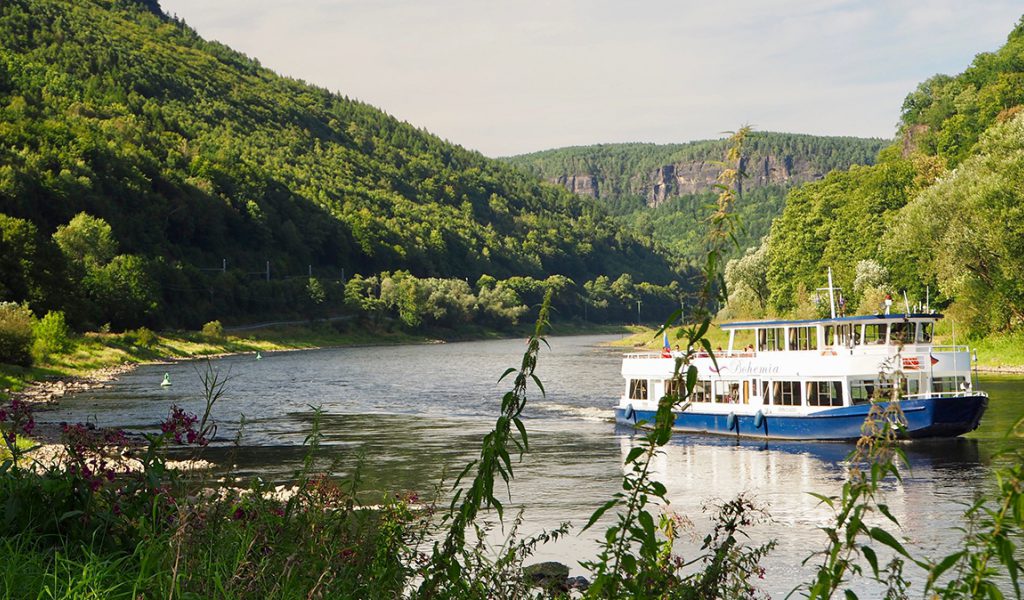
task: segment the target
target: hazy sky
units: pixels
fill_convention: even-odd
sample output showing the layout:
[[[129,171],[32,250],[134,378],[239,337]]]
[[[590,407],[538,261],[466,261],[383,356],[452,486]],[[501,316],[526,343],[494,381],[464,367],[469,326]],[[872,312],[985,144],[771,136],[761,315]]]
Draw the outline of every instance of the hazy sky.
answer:
[[[779,0],[760,1],[704,0],[160,0],[164,11],[181,17],[207,39],[218,40],[257,59],[269,68],[366,102],[461,145],[494,157],[568,145],[639,141],[665,143],[709,138],[747,123],[760,130],[819,134],[892,137],[903,98],[922,80],[938,72],[953,74],[965,69],[976,53],[998,49],[1024,9],[1018,1],[909,0],[905,1]]]

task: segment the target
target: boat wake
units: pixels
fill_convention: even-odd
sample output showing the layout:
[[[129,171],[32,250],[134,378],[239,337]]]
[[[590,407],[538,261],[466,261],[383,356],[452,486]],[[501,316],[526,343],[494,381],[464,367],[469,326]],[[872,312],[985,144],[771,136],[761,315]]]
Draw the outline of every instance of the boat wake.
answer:
[[[587,421],[598,422],[614,422],[614,410],[610,408],[589,407],[583,406],[577,406],[555,403],[539,403],[534,405],[538,409],[548,412],[572,417]]]

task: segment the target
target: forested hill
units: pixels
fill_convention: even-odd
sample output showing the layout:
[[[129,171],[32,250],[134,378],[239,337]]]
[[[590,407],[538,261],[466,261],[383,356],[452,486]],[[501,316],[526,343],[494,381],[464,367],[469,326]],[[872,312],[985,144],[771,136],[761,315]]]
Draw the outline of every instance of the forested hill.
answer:
[[[617,216],[618,220],[642,237],[654,240],[681,259],[699,263],[704,252],[704,224],[707,206],[713,199],[726,148],[726,140],[708,140],[682,144],[613,144],[555,149],[503,159],[540,177],[563,186],[581,196],[595,198]],[[766,235],[773,219],[781,213],[787,191],[800,184],[820,179],[832,170],[849,168],[853,164],[873,164],[879,150],[889,142],[878,139],[817,136],[756,131],[745,145],[742,166],[745,177],[741,178],[742,193],[735,207],[745,227],[738,234],[741,246],[753,245]]]
[[[900,299],[904,291],[911,305],[928,299],[956,322],[957,331],[981,335],[1024,326],[1024,53],[1024,18],[999,50],[979,54],[968,69],[957,76],[937,75],[919,85],[903,102],[899,141],[882,151],[877,165],[834,172],[821,181],[802,186],[789,193],[783,214],[774,223],[767,241],[731,266],[732,311],[756,314],[809,314],[815,311],[811,290],[824,285],[826,269],[831,267],[852,311],[876,312],[886,293]]]
[[[292,302],[281,288],[254,286],[269,268],[271,284],[287,276],[366,274],[403,268],[415,275],[465,278],[564,275],[578,280],[629,273],[636,279],[666,284],[675,274],[649,240],[638,240],[591,201],[542,183],[508,165],[456,146],[368,105],[274,73],[221,44],[205,41],[183,23],[161,14],[155,0],[4,0],[0,5],[0,185],[0,222],[5,229],[0,300],[30,301],[36,312],[65,304],[76,289],[75,269],[90,266],[81,256],[62,266],[49,236],[82,211],[109,223],[121,266],[108,276],[156,289],[133,316],[118,319],[126,324],[143,319],[193,323],[217,314],[271,312]]]
[[[698,141],[682,144],[608,144],[562,148],[515,156],[504,159],[549,181],[559,183],[577,194],[599,198],[614,206],[623,204],[657,206],[671,198],[713,191],[726,152],[727,140],[719,139]],[[887,142],[880,139],[845,137],[828,137],[784,133],[758,132],[749,139],[745,148],[742,168],[747,176],[741,181],[745,189],[767,186],[790,186],[819,179],[834,169],[845,169],[854,164],[872,164],[878,152]]]

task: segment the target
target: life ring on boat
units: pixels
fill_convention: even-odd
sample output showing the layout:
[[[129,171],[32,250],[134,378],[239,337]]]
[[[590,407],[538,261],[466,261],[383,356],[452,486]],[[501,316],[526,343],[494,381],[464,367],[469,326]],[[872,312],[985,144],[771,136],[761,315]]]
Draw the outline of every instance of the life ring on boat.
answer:
[[[760,429],[763,425],[765,420],[765,416],[761,410],[758,410],[754,416],[753,423],[755,429]]]
[[[625,414],[625,418],[628,422],[628,420],[632,420],[635,425],[636,421],[636,412],[631,403],[627,407]]]
[[[731,412],[727,417],[726,425],[728,430],[731,431],[734,429],[738,429],[738,421],[735,413]]]

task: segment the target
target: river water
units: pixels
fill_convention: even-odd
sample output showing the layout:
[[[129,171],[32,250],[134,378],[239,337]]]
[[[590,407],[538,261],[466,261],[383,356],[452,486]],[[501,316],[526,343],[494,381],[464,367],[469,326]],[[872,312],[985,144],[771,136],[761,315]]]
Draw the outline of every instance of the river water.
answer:
[[[338,474],[349,475],[360,463],[365,497],[372,502],[380,490],[411,491],[429,495],[446,473],[456,472],[477,454],[481,437],[491,428],[510,381],[496,382],[505,368],[518,366],[525,344],[522,339],[428,345],[346,348],[268,354],[258,361],[251,354],[217,359],[211,364],[231,379],[216,412],[219,441],[207,450],[210,460],[235,463],[237,473],[287,481],[304,457],[302,443],[311,426],[314,406],[322,407],[325,457],[335,461]],[[576,561],[594,557],[601,528],[577,535],[593,511],[621,488],[622,464],[636,433],[612,423],[612,408],[622,388],[620,351],[598,345],[610,336],[550,337],[550,347],[542,350],[537,370],[548,395],[533,390],[524,414],[531,450],[516,467],[508,508],[525,507],[526,533],[572,522],[576,533],[539,549],[537,560],[560,560],[583,574]],[[677,435],[656,463],[656,474],[667,486],[673,509],[693,521],[697,540],[708,531],[704,506],[747,492],[764,505],[774,521],[753,529],[754,540],[776,539],[779,545],[764,562],[767,572],[763,588],[780,598],[798,583],[809,579],[814,567],[800,565],[809,553],[824,547],[825,536],[818,528],[828,523],[829,514],[808,492],[837,495],[847,470],[842,461],[853,447],[844,443],[743,442],[717,437]],[[1007,430],[1024,412],[1024,378],[982,376],[981,388],[991,392],[990,406],[979,430],[964,438],[907,444],[911,465],[902,483],[886,486],[886,499],[910,544],[926,555],[941,556],[958,547],[960,517],[967,503],[993,485],[991,474]],[[202,408],[198,371],[202,362],[141,367],[110,386],[65,399],[60,405],[39,415],[39,421],[91,422],[136,431],[154,431],[173,403],[197,412]],[[692,559],[700,544],[685,540],[678,550]],[[164,373],[171,375],[172,387],[159,386]]]

